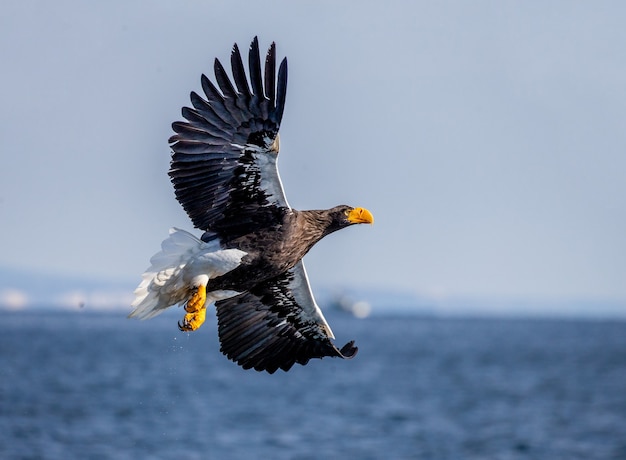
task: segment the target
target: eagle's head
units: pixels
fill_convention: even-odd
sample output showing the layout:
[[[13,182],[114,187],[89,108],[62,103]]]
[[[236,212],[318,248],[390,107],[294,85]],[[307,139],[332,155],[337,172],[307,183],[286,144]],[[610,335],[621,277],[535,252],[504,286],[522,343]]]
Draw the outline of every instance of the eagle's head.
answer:
[[[353,207],[345,205],[340,205],[328,210],[329,216],[331,220],[329,227],[330,232],[338,230],[354,224],[374,224],[374,219],[372,213],[367,209],[359,207]]]

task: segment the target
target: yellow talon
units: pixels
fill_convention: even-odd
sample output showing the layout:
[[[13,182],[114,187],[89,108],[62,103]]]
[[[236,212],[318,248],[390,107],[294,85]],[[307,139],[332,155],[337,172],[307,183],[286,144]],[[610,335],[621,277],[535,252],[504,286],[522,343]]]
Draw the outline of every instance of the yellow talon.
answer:
[[[204,308],[206,299],[206,287],[203,285],[199,285],[196,289],[193,295],[187,302],[185,306],[185,310],[189,313],[193,313]]]
[[[197,330],[204,322],[206,317],[206,308],[202,308],[195,312],[191,313],[187,313],[184,318],[182,324],[179,321],[178,326],[181,331],[189,332]]]
[[[206,309],[205,305],[206,299],[206,287],[203,285],[199,285],[196,289],[194,293],[187,302],[184,308],[187,313],[184,318],[182,324],[179,321],[178,326],[181,331],[195,331],[204,323],[206,316]]]

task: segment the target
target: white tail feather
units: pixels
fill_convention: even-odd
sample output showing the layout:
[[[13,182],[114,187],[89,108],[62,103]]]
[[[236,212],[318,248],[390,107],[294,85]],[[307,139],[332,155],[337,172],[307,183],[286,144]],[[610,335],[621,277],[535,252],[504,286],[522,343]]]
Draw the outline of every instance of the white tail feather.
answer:
[[[206,284],[210,278],[221,275],[235,268],[246,253],[235,249],[221,250],[217,241],[206,243],[197,238],[193,235],[183,230],[172,228],[169,237],[161,243],[162,250],[151,258],[151,265],[142,276],[142,281],[134,292],[135,300],[131,305],[134,309],[129,316],[141,319],[147,319],[162,313],[166,308],[186,301],[196,287],[201,284]],[[214,300],[211,295],[207,295],[207,301]]]

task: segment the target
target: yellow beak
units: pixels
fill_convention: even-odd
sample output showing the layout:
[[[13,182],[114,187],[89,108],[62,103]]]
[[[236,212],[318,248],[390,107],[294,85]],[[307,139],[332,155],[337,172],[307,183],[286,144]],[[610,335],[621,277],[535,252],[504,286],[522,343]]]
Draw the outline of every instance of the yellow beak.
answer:
[[[374,224],[374,219],[372,214],[368,209],[358,207],[353,209],[348,213],[347,220],[352,223],[365,223]]]

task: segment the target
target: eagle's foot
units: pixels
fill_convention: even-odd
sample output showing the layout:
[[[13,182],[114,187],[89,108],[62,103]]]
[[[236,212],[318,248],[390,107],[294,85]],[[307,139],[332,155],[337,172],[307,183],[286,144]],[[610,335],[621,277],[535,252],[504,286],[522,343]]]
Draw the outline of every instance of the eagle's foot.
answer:
[[[196,288],[194,293],[189,299],[186,304],[184,308],[189,313],[194,313],[200,310],[204,309],[205,305],[206,297],[206,287],[203,285],[201,285]]]
[[[187,302],[184,308],[187,313],[184,318],[182,324],[178,321],[178,326],[181,331],[187,331],[187,332],[196,330],[204,323],[206,316],[206,310],[205,306],[206,298],[206,287],[203,285],[199,285],[193,294]]]
[[[205,321],[206,315],[206,308],[203,307],[198,311],[186,314],[182,322],[178,322],[178,326],[181,331],[185,332],[189,332],[197,330]]]

